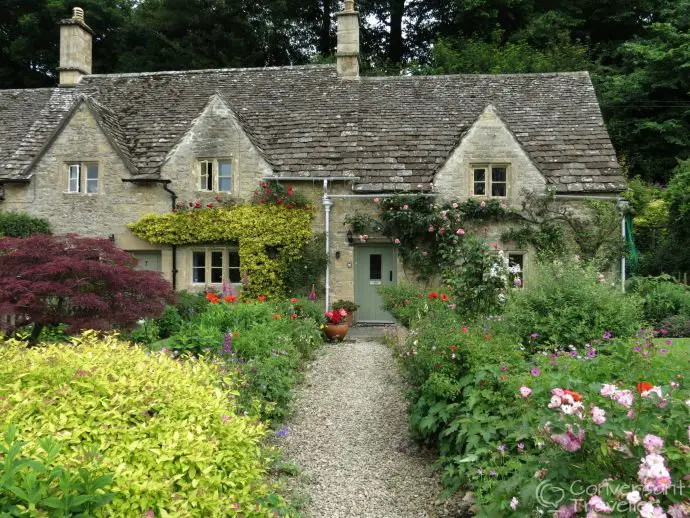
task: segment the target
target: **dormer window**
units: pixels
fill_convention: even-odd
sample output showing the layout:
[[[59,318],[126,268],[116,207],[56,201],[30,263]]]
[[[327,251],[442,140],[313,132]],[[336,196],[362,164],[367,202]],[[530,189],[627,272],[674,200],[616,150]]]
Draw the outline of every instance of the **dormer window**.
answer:
[[[499,165],[488,164],[484,165],[475,165],[472,169],[472,194],[475,196],[498,197],[506,197],[508,185],[508,173],[509,169],[507,165]]]
[[[218,192],[224,192],[228,193],[232,191],[232,180],[233,168],[231,159],[205,159],[197,161],[197,175],[198,180],[197,187],[199,191]]]
[[[67,193],[76,193],[97,194],[99,191],[99,167],[97,163],[69,163],[67,166]]]

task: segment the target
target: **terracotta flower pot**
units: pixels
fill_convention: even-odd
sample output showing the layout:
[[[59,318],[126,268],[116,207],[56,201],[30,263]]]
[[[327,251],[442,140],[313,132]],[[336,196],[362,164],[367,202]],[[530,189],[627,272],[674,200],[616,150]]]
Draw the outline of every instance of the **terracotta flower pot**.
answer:
[[[344,319],[345,322],[350,326],[352,326],[354,322],[354,314],[350,312],[349,312],[345,318]]]
[[[324,332],[329,339],[332,340],[342,341],[346,337],[349,327],[347,323],[342,323],[338,324],[324,324]]]

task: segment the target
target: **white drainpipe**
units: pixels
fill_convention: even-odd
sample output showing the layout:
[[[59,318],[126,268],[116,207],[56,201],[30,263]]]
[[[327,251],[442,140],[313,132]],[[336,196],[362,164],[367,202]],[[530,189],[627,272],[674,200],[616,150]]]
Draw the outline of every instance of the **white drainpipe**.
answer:
[[[322,201],[325,211],[325,234],[326,242],[325,249],[328,260],[326,267],[325,290],[325,311],[329,311],[330,301],[330,210],[333,203],[329,197],[327,192],[328,186],[328,179],[323,179],[323,186],[324,192]]]

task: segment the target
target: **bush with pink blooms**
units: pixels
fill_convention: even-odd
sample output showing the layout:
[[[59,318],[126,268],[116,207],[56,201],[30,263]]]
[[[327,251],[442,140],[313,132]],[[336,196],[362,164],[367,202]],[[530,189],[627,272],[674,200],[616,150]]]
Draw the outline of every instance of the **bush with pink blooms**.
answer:
[[[666,330],[641,330],[633,339],[614,338],[607,329],[595,340],[532,354],[533,348],[511,333],[497,332],[496,317],[468,323],[450,305],[409,290],[390,288],[384,292],[388,308],[411,328],[407,337],[394,343],[394,352],[410,385],[410,428],[414,438],[438,451],[441,479],[448,495],[462,489],[473,491],[480,516],[552,516],[563,518],[581,516],[591,518],[611,516],[672,517],[690,516],[687,484],[690,471],[690,402],[687,343],[666,337]]]
[[[472,477],[471,483],[481,496],[482,514],[489,516],[504,515],[531,516],[536,513],[563,518],[578,516],[597,517],[609,516],[690,517],[687,483],[690,473],[690,393],[688,389],[687,348],[673,344],[673,339],[659,344],[644,329],[634,341],[614,341],[599,353],[591,355],[571,355],[567,353],[539,355],[530,371],[514,372],[505,387],[513,392],[513,404],[519,405],[521,418],[514,422],[512,432],[501,439],[505,449],[486,461],[478,469],[497,473],[494,477]],[[515,509],[513,497],[520,502]]]

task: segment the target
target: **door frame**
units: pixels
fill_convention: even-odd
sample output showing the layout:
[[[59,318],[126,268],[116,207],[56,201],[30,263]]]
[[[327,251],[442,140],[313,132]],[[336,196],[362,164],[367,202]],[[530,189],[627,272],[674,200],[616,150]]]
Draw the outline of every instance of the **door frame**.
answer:
[[[389,249],[391,254],[393,278],[390,284],[397,284],[397,274],[398,258],[396,246],[387,242],[379,243],[374,242],[363,244],[354,244],[353,249],[354,272],[353,279],[354,302],[358,304],[358,296],[357,289],[358,283],[360,252],[368,248],[382,248]],[[391,316],[388,320],[363,320],[357,316],[357,323],[372,324],[391,324],[395,323],[395,318],[389,312],[385,312]]]

